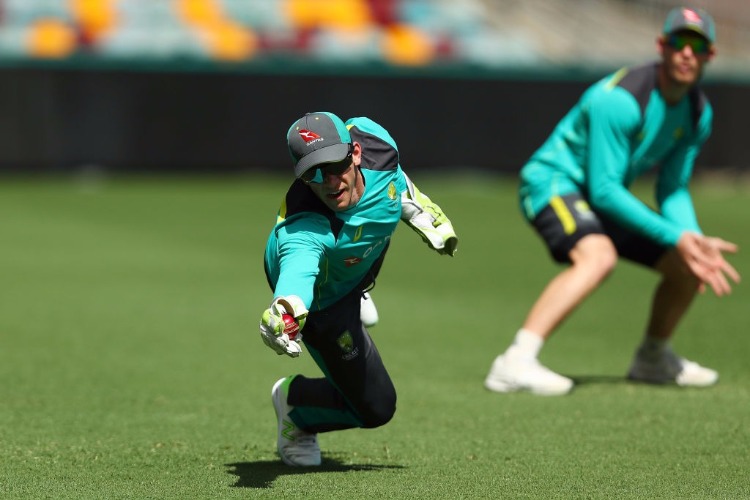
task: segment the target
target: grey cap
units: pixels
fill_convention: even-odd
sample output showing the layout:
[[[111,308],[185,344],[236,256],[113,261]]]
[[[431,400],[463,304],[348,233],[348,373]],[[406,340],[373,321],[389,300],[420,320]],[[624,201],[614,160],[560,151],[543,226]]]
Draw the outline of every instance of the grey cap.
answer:
[[[288,147],[294,163],[294,175],[298,178],[307,170],[319,164],[337,162],[343,160],[348,155],[351,142],[351,136],[343,121],[337,115],[327,112],[308,113],[293,124],[287,134]]]
[[[663,33],[668,35],[676,32],[685,30],[692,31],[706,38],[710,43],[714,43],[716,36],[714,19],[704,10],[685,7],[678,7],[673,9],[668,14],[663,29]]]

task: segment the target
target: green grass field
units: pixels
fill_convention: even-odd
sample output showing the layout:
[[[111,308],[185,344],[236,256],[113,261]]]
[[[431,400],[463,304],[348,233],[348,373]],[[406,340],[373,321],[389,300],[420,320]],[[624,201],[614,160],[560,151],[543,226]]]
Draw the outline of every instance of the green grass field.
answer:
[[[557,269],[516,209],[515,182],[496,178],[428,178],[415,174],[412,178],[450,214],[461,240],[456,259],[435,255],[405,226],[398,229],[374,294],[382,322],[371,331],[399,390],[396,418],[383,428],[320,435],[324,466],[312,470],[287,468],[275,456],[275,418],[269,395],[272,383],[288,373],[319,374],[310,357],[279,357],[261,343],[256,323],[271,297],[262,269],[262,250],[287,182],[267,177],[200,179],[1,180],[0,190],[0,499],[211,499],[240,498],[401,499],[563,498],[750,499],[750,288],[743,282],[730,297],[699,296],[674,342],[677,352],[721,371],[720,384],[705,390],[637,385],[623,379],[641,333],[656,276],[623,262],[608,281],[552,338],[541,355],[545,365],[578,381],[573,394],[562,397],[493,394],[481,385],[492,360],[509,343],[537,293]],[[750,279],[750,190],[746,184],[702,182],[695,186],[695,201],[705,230],[741,244],[742,251],[729,259]]]

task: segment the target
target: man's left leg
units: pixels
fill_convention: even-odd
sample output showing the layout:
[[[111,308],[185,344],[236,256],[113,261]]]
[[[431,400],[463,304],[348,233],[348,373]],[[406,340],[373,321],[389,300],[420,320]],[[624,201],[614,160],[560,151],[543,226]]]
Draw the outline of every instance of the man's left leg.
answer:
[[[637,351],[628,374],[628,379],[651,383],[675,383],[682,386],[696,386],[700,387],[713,385],[718,379],[718,372],[681,357],[671,350],[670,341],[680,321],[688,310],[697,293],[699,284],[698,280],[684,268],[674,249],[663,254],[653,267],[662,277],[654,293],[650,313],[644,338]]]
[[[297,375],[280,380],[274,387],[274,402],[278,423],[278,449],[283,461],[290,465],[317,465],[321,463],[317,434],[343,429],[379,427],[389,421],[395,412],[396,392],[375,345],[360,321],[359,308],[361,292],[351,294],[326,310],[309,314],[303,333],[305,345],[325,376],[314,378]]]

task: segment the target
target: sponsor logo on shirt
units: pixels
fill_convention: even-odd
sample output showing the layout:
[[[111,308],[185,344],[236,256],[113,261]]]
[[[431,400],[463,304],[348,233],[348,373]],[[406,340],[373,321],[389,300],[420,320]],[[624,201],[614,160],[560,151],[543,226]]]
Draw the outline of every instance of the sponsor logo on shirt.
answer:
[[[347,257],[342,260],[347,268],[358,264],[364,259],[368,258],[372,253],[374,251],[384,246],[391,238],[390,234],[379,240],[367,248],[363,253],[361,257],[353,256]]]
[[[344,263],[346,267],[351,267],[355,265],[361,263],[362,259],[352,256],[353,257],[348,257],[344,259]]]

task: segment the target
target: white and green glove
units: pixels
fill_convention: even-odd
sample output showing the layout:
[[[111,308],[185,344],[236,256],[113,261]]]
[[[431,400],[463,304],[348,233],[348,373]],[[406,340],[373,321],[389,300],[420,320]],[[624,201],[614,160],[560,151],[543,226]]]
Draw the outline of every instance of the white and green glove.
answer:
[[[408,189],[401,194],[402,208],[401,219],[421,236],[423,240],[428,246],[442,255],[454,256],[457,249],[458,238],[450,221],[439,206],[423,193],[406,177]]]
[[[264,343],[278,354],[285,354],[291,357],[298,357],[302,351],[300,343],[302,336],[301,331],[304,326],[307,317],[308,311],[303,302],[298,296],[290,295],[285,297],[278,297],[272,302],[270,307],[263,312],[260,323],[260,333]]]

